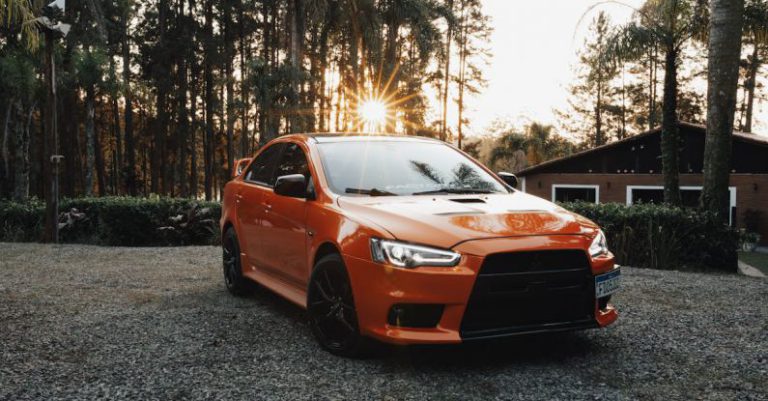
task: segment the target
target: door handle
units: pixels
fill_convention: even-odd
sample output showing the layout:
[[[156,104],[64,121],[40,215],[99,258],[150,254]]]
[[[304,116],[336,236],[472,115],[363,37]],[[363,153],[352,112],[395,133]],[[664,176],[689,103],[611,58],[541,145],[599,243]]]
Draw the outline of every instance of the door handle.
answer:
[[[242,200],[243,196],[240,194],[236,194],[235,197],[237,202],[240,202]]]
[[[263,203],[263,205],[267,211],[271,210],[272,209],[272,205],[269,203],[265,203],[267,202]]]

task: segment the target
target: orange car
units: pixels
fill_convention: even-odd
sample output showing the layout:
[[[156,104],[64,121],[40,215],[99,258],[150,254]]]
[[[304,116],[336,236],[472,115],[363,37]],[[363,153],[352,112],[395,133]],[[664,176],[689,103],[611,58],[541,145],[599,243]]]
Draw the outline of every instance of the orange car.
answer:
[[[322,347],[335,354],[353,356],[363,352],[373,339],[395,344],[450,343],[523,334],[602,327],[615,321],[618,313],[610,303],[611,294],[618,289],[620,271],[606,245],[604,233],[592,222],[549,202],[514,189],[517,179],[510,173],[495,174],[454,147],[440,141],[417,137],[347,134],[287,135],[269,142],[225,188],[221,221],[224,274],[227,290],[237,295],[245,293],[252,280],[307,309],[311,329]]]

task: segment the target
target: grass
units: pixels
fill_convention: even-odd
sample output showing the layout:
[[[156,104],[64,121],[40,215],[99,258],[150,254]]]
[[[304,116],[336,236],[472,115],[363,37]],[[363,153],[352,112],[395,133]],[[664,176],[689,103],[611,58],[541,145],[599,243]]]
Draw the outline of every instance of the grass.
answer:
[[[742,252],[744,251],[738,253],[739,257],[739,260],[756,268],[763,272],[764,274],[768,275],[768,254],[761,253],[755,252]]]

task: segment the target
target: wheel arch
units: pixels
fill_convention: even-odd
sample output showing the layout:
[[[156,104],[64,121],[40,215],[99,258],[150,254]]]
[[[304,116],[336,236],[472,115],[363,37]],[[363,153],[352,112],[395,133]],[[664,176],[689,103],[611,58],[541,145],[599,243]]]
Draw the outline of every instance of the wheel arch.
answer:
[[[341,255],[341,251],[337,245],[327,240],[318,247],[312,260],[312,265],[311,267],[313,271],[318,261],[324,257],[328,255],[335,254]]]
[[[231,227],[235,232],[236,237],[237,233],[234,225],[231,221],[227,220],[226,220],[222,226],[220,238],[221,237],[222,244],[223,243],[226,231],[227,232]]]

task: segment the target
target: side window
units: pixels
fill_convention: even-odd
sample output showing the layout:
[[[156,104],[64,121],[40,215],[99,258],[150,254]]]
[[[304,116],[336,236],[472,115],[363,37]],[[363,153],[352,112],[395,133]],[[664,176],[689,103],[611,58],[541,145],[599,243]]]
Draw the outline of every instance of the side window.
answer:
[[[245,180],[262,184],[271,185],[273,184],[273,173],[282,149],[286,146],[282,142],[271,146],[266,149],[256,157],[256,159],[252,162],[248,172],[246,173]]]
[[[287,145],[286,149],[283,153],[282,157],[276,168],[275,177],[279,177],[284,175],[301,174],[308,178],[309,178],[309,172],[307,159],[303,151],[299,145],[291,143]]]

